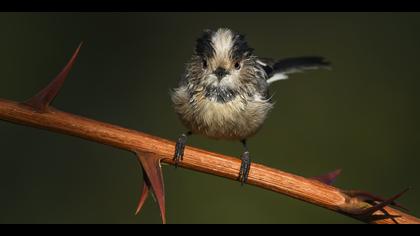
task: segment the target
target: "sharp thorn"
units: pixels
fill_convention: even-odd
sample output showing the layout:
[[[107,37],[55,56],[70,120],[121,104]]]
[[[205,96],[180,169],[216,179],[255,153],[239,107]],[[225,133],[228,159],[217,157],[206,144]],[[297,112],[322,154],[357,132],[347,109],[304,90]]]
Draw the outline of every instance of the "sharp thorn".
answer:
[[[355,197],[363,201],[368,202],[383,202],[387,200],[382,197],[377,196],[368,192],[355,190],[350,190],[352,191],[346,191],[347,194],[352,197]],[[409,210],[400,204],[394,201],[393,201],[388,205],[391,205],[399,208],[403,210],[407,211]],[[408,188],[404,191],[407,191],[411,188]]]
[[[385,207],[392,204],[395,200],[399,198],[409,190],[411,188],[408,188],[390,198],[385,200],[380,203],[362,211],[360,214],[363,215],[371,215],[376,212],[376,211],[381,210]]]
[[[34,96],[28,100],[23,103],[32,107],[36,110],[40,112],[47,112],[50,104],[57,95],[60,90],[72,67],[76,59],[81,47],[83,42],[81,42],[66,65],[62,70],[47,86]]]
[[[149,194],[150,184],[148,182],[146,174],[145,174],[143,170],[143,176],[144,180],[142,192],[139,200],[138,205],[136,210],[135,215],[137,215],[139,214],[141,210],[144,205],[144,204],[147,199]]]
[[[162,172],[160,162],[161,158],[151,153],[140,153],[140,152],[136,154],[140,162],[144,171],[145,179],[148,184],[149,190],[152,190],[153,194],[155,197],[158,203],[161,215],[162,221],[165,225],[166,221],[165,198],[164,185]]]
[[[323,183],[328,185],[332,185],[336,180],[339,175],[340,175],[342,171],[341,169],[338,169],[334,171],[326,174],[324,175],[313,177],[311,179],[317,180]]]

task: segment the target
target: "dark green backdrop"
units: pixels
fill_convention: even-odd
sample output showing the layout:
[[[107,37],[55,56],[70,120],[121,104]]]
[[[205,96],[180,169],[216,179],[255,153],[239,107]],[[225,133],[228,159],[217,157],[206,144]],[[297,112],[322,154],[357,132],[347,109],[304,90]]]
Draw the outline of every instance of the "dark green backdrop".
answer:
[[[419,94],[420,14],[370,13],[131,13],[0,13],[0,97],[13,100],[24,100],[48,83],[63,66],[80,41],[85,41],[82,50],[68,81],[53,104],[59,109],[146,132],[173,140],[184,130],[170,106],[169,89],[175,86],[185,63],[191,55],[195,39],[204,28],[230,27],[245,34],[259,56],[277,57],[321,55],[333,62],[334,68],[330,71],[318,71],[294,75],[293,79],[276,83],[272,90],[275,94],[276,107],[257,136],[248,141],[256,162],[309,177],[342,167],[343,173],[337,182],[337,186],[348,189],[364,189],[387,197],[409,186],[413,189],[400,201],[415,214],[420,215],[419,149]],[[31,128],[0,122],[0,223],[160,223],[157,205],[152,200],[148,201],[142,214],[136,217],[134,213],[141,186],[141,173],[134,156],[130,153],[87,141]],[[275,193],[249,186],[242,187],[236,182],[187,170],[164,167],[167,197],[168,223],[356,223],[351,219]],[[238,156],[241,152],[241,145],[235,142],[215,141],[193,136],[190,140],[191,145],[226,154]]]

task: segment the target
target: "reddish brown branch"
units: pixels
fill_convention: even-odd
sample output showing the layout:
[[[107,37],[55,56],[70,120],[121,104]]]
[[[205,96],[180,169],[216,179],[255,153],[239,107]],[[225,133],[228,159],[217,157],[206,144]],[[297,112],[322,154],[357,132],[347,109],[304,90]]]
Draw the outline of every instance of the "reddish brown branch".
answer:
[[[79,50],[79,46],[70,61],[59,75],[44,89],[30,100],[24,103],[19,103],[0,99],[0,119],[18,124],[30,126],[79,137],[132,152],[136,154],[143,170],[144,176],[144,185],[137,212],[141,209],[150,191],[155,194],[161,211],[163,221],[165,222],[165,202],[163,181],[160,162],[174,164],[172,158],[175,150],[175,143],[171,141],[140,132],[101,122],[57,110],[48,106],[55,96],[56,96],[72,66]],[[326,175],[309,179],[258,164],[252,164],[249,175],[248,183],[266,189],[283,194],[360,220],[364,222],[381,224],[412,223],[420,224],[420,219],[387,206],[388,205],[398,205],[394,201],[406,191],[400,193],[389,199],[383,199],[362,191],[345,191],[323,183],[330,183],[338,176],[339,170]],[[186,147],[184,159],[178,166],[193,170],[232,179],[237,179],[240,167],[240,160],[236,158],[214,153],[191,147]]]
[[[52,109],[47,113],[40,113],[27,105],[5,100],[0,100],[0,119],[24,125],[32,126],[82,138],[134,152],[151,153],[161,158],[164,163],[173,164],[172,158],[174,151],[175,143],[171,141],[140,132],[89,119]],[[379,220],[371,220],[376,218],[355,214],[371,205],[345,194],[342,190],[322,183],[316,180],[309,179],[257,164],[253,164],[249,176],[249,184],[273,191],[341,213],[345,214],[365,222],[382,224],[393,223],[420,223],[419,219],[397,210],[389,207],[384,208],[388,214],[397,217],[393,219],[389,217],[375,217]],[[180,166],[189,169],[232,179],[236,179],[239,172],[240,164],[239,159],[190,147],[186,147],[184,159]],[[385,214],[381,211],[377,211],[373,215],[381,216]]]

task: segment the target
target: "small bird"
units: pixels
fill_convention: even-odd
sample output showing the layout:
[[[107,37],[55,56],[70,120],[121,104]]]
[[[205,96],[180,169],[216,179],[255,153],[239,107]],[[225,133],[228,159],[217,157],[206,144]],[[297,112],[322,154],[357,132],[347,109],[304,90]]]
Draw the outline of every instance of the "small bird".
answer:
[[[247,139],[257,133],[263,124],[269,112],[273,107],[273,103],[269,93],[269,86],[276,81],[287,79],[289,74],[310,69],[329,68],[331,64],[321,57],[302,57],[277,60],[265,58],[260,58],[253,54],[253,49],[249,47],[244,35],[226,28],[222,28],[215,30],[204,30],[203,34],[197,39],[194,53],[186,67],[185,71],[179,82],[178,87],[172,90],[171,97],[175,111],[184,125],[188,128],[188,132],[183,133],[176,142],[174,158],[176,166],[183,158],[184,150],[189,135],[196,134],[215,139],[237,140],[242,143],[244,150],[241,156],[241,165],[238,180],[243,184],[247,182],[249,172],[251,164],[250,154],[247,145]]]

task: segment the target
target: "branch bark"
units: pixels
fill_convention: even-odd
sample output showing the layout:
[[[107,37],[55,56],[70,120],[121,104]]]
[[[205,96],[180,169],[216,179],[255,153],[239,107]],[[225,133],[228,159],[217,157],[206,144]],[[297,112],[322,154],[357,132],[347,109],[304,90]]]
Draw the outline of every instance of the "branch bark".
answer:
[[[52,108],[46,113],[41,113],[25,104],[0,99],[0,119],[14,123],[35,127],[78,137],[133,152],[151,153],[161,158],[162,162],[169,164],[174,164],[172,160],[175,144],[174,142],[147,134],[60,111]],[[253,185],[289,196],[355,218],[364,222],[380,224],[411,223],[420,223],[420,219],[387,206],[382,210],[375,211],[372,215],[358,214],[372,205],[351,196],[343,190],[324,184],[319,181],[302,177],[258,164],[253,164],[250,171],[248,183]],[[178,166],[189,169],[231,179],[237,179],[240,166],[239,159],[191,147],[186,147],[184,159]]]
[[[137,212],[140,211],[150,191],[154,192],[161,211],[162,219],[165,224],[165,202],[163,178],[160,163],[174,164],[172,159],[175,151],[175,143],[171,141],[140,132],[60,111],[49,106],[61,88],[75,60],[80,49],[81,43],[68,63],[52,82],[32,98],[23,103],[0,99],[0,119],[14,123],[48,130],[78,137],[132,152],[137,155],[143,171],[144,185]],[[388,199],[382,199],[366,192],[356,191],[347,191],[328,185],[340,172],[335,172],[316,178],[309,179],[258,164],[252,163],[247,183],[258,187],[276,192],[346,215],[367,223],[384,224],[420,224],[420,219],[390,207],[388,205],[399,206],[395,202],[406,190]],[[178,166],[230,179],[237,179],[241,163],[239,159],[191,147],[186,147],[183,160]]]

